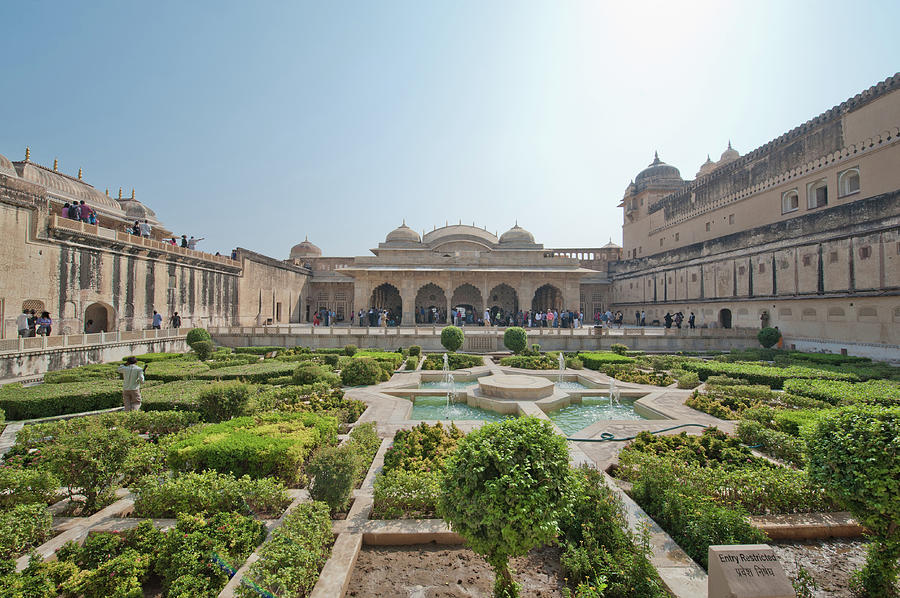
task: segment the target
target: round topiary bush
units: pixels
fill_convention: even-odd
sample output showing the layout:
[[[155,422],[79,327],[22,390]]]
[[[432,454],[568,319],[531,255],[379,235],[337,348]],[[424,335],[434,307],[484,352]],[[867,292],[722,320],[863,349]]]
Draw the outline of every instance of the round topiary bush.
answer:
[[[814,428],[805,433],[809,475],[812,482],[823,487],[857,517],[861,524],[869,530],[873,541],[869,548],[865,566],[854,575],[854,583],[862,588],[867,596],[894,596],[900,553],[900,457],[900,407],[856,406],[839,410],[820,419]]]
[[[314,364],[303,363],[294,370],[292,377],[294,384],[301,385],[313,384],[321,379],[325,376],[326,372],[323,368]]]
[[[208,360],[211,356],[214,350],[214,344],[210,341],[204,340],[194,342],[191,346],[192,350],[197,354],[198,358],[202,361]]]
[[[507,348],[516,354],[522,353],[527,347],[527,334],[523,327],[508,327],[504,333],[503,341],[506,348]]]
[[[332,367],[336,367],[339,362],[339,355],[335,354],[327,354],[323,356],[323,360],[325,364]]]
[[[352,356],[357,352],[358,348],[355,345],[351,344],[347,344],[349,345],[345,345],[344,350],[343,348],[344,355],[353,357]]]
[[[206,341],[211,341],[211,336],[207,330],[203,328],[194,328],[187,332],[186,339],[186,343],[193,349],[195,342]]]
[[[628,348],[626,345],[619,343],[615,343],[610,346],[610,350],[614,353],[624,356],[628,350]]]
[[[341,382],[346,386],[372,385],[378,383],[381,373],[381,369],[377,363],[371,358],[354,358],[341,370]]]
[[[518,595],[518,587],[508,566],[508,558],[523,555],[533,548],[552,542],[559,534],[558,522],[566,513],[569,502],[568,488],[572,485],[565,438],[555,433],[551,423],[529,416],[487,425],[470,433],[460,441],[456,452],[448,460],[442,481],[438,512],[476,553],[483,554],[496,573],[494,596],[512,597]]]
[[[208,422],[221,422],[246,413],[250,397],[250,387],[245,383],[238,381],[229,381],[214,384],[205,389],[199,394],[198,399],[202,418]]]
[[[421,353],[421,347],[417,345],[411,345],[408,350],[408,354],[411,356],[419,356]]]
[[[771,327],[767,327],[760,330],[757,336],[758,340],[763,347],[767,349],[773,347],[778,342],[781,337],[780,331],[776,328]]]
[[[454,326],[445,326],[441,332],[441,343],[444,348],[451,352],[454,352],[462,346],[464,341],[464,334],[461,328]]]

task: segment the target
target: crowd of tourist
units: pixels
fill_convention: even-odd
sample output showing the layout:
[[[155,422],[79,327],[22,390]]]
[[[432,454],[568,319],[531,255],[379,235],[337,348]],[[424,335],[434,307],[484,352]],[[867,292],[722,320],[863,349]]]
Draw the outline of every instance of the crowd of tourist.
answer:
[[[79,204],[75,202],[71,203],[67,202],[63,205],[61,212],[61,217],[77,221],[82,221],[92,225],[98,224],[96,212],[83,201],[82,199]]]
[[[19,337],[50,336],[52,329],[52,320],[48,311],[42,311],[39,317],[36,313],[36,310],[23,309],[23,312],[18,316],[16,320]]]

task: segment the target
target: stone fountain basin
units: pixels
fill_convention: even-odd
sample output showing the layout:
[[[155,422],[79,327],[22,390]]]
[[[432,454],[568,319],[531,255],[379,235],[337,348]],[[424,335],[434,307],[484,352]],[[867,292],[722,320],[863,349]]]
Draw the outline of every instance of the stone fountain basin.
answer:
[[[478,378],[480,392],[485,396],[496,398],[515,400],[536,400],[553,396],[556,387],[553,382],[545,378],[523,375],[515,375],[496,374]]]

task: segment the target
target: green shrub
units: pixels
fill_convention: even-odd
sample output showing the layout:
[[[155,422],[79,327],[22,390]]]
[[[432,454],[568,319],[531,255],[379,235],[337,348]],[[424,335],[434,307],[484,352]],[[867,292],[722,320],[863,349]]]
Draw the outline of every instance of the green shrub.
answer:
[[[214,350],[214,344],[210,341],[197,341],[191,346],[200,361],[205,361],[209,359]]]
[[[273,346],[256,346],[254,347],[238,347],[234,348],[234,353],[241,353],[257,355],[264,355],[268,353],[285,351],[285,347]]]
[[[358,349],[355,345],[351,344],[347,344],[343,349],[343,354],[351,357],[356,353]]]
[[[678,389],[692,389],[697,387],[700,383],[698,375],[694,372],[681,372],[681,375],[677,377]]]
[[[417,345],[411,345],[408,352],[410,356],[417,356],[421,355],[421,347]]]
[[[13,383],[0,386],[0,406],[9,420],[33,419],[65,414],[114,408],[122,405],[122,382],[113,380],[95,380],[78,382],[63,382],[51,384],[41,384],[24,388],[21,383]]]
[[[181,471],[199,471],[210,469],[239,476],[246,475],[256,478],[275,476],[289,484],[299,484],[303,479],[303,467],[308,456],[319,446],[333,444],[336,438],[337,422],[335,417],[310,413],[270,413],[249,417],[242,417],[206,427],[186,436],[169,449],[169,463],[173,469]]]
[[[211,336],[207,330],[203,328],[193,328],[186,334],[186,344],[196,351],[194,345],[198,342],[211,342]]]
[[[804,466],[804,444],[800,439],[780,431],[768,428],[761,422],[743,418],[738,425],[736,432],[741,441],[751,446],[755,446],[774,457],[800,467]],[[743,413],[746,416],[748,410]]]
[[[200,392],[198,398],[200,412],[204,420],[210,422],[221,422],[245,414],[250,400],[251,387],[241,382],[234,381],[211,384]]]
[[[162,556],[157,563],[156,569],[162,580],[163,589],[167,596],[215,596],[226,584],[229,577],[220,567],[220,563],[229,564],[236,569],[265,538],[266,532],[264,524],[237,513],[221,512],[213,514],[179,514],[175,528],[166,534],[162,549]]]
[[[211,370],[219,369],[237,366],[244,365],[248,362],[244,359],[236,358],[234,359],[226,359],[211,361],[207,361],[206,364]]]
[[[155,362],[150,363],[145,372],[145,377],[149,380],[160,380],[166,382],[191,379],[197,377],[201,374],[211,372],[210,367],[206,363],[184,357],[179,359],[172,359]]]
[[[294,384],[301,385],[312,384],[318,381],[326,374],[326,370],[319,366],[307,363],[304,363],[300,365],[293,371],[292,378]]]
[[[630,368],[627,369],[623,368],[612,373],[613,377],[620,381],[648,385],[653,385],[662,387],[671,386],[676,380],[663,373],[649,373]]]
[[[358,475],[359,461],[354,446],[347,444],[335,447],[324,447],[317,452],[310,461],[309,472],[313,478],[309,488],[310,495],[314,500],[323,501],[327,504],[333,513],[341,511],[349,505],[352,491],[356,484]]]
[[[464,334],[461,328],[454,326],[445,326],[441,332],[441,345],[451,353],[456,351],[463,345],[464,339]]]
[[[206,471],[201,473],[183,473],[171,478],[148,477],[142,480],[134,490],[136,495],[134,513],[136,517],[174,518],[180,513],[191,513],[229,511],[239,512],[245,515],[267,518],[277,517],[291,501],[282,482],[273,478],[252,479],[247,475],[237,478],[229,474],[221,474],[214,471]]]
[[[508,566],[508,558],[523,555],[533,548],[553,541],[559,533],[558,523],[568,510],[571,474],[568,463],[568,452],[565,439],[556,433],[551,423],[530,416],[484,425],[463,438],[445,466],[446,473],[442,480],[438,511],[454,530],[465,538],[470,548],[485,557],[496,573],[494,596],[517,596],[519,591]]]
[[[45,451],[50,469],[67,489],[68,497],[76,502],[76,496],[80,496],[83,514],[91,514],[100,508],[111,499],[130,448],[141,442],[135,434],[122,428],[108,428],[93,420],[82,429],[64,430]]]
[[[583,369],[584,367],[583,361],[578,357],[566,357],[565,362],[566,368],[569,368],[579,370]]]
[[[628,457],[637,453],[675,457],[684,462],[705,466],[734,466],[750,464],[767,465],[767,461],[753,456],[750,450],[737,439],[729,436],[715,427],[705,428],[701,435],[690,435],[685,432],[674,435],[654,435],[647,431],[641,432],[620,452],[620,463],[627,473]]]
[[[900,467],[897,448],[900,441],[900,408],[866,406],[843,408],[822,418],[806,437],[810,477],[825,488],[852,512],[870,532],[873,542],[869,549],[866,564],[855,578],[870,596],[889,596],[894,593],[900,552]]]
[[[354,399],[347,399],[341,389],[331,387],[323,383],[316,383],[311,385],[276,388],[269,389],[259,394],[254,400],[255,406],[254,411],[270,411],[275,410],[297,412],[313,412],[331,415],[338,419],[338,423],[353,423],[360,417],[367,407],[365,403]]]
[[[439,470],[425,471],[408,471],[404,469],[395,469],[382,474],[375,478],[372,519],[411,519],[434,518],[440,493],[440,474]]]
[[[620,355],[625,356],[628,351],[628,347],[626,345],[619,343],[615,343],[610,346],[610,350],[614,353]]]
[[[632,488],[632,496],[645,511],[670,534],[677,543],[692,558],[706,568],[709,545],[723,544],[753,544],[767,542],[767,536],[748,522],[746,511],[738,506],[726,507],[696,488],[685,483],[692,478],[683,471],[691,466],[677,459],[648,456],[636,471]]]
[[[771,327],[767,327],[760,330],[757,335],[757,339],[764,348],[768,349],[774,346],[781,338],[781,334],[778,329]]]
[[[48,504],[54,501],[58,493],[59,481],[50,472],[37,469],[22,469],[5,465],[0,468],[0,509],[7,509],[22,504],[37,503]]]
[[[206,389],[210,388],[211,382],[203,380],[179,380],[142,389],[142,411],[147,412],[161,412],[172,411],[195,412],[199,414],[202,409],[200,403],[200,396]]]
[[[526,349],[528,344],[527,333],[523,328],[514,326],[506,329],[503,338],[504,346],[515,354],[520,354]]]
[[[343,368],[340,375],[342,384],[346,386],[356,386],[377,384],[382,370],[372,358],[355,358]]]
[[[484,363],[483,358],[479,355],[474,355],[459,353],[448,353],[448,367],[452,370],[465,369],[482,366]],[[442,370],[443,366],[443,361],[442,354],[431,354],[426,357],[422,367],[423,370]]]
[[[418,367],[419,357],[414,355],[410,355],[407,359],[404,369],[408,371],[413,371]]]
[[[301,503],[286,516],[281,526],[274,531],[268,541],[258,549],[259,559],[251,565],[244,577],[269,595],[281,598],[304,598],[310,594],[318,579],[320,573],[331,553],[332,527],[327,507],[320,503]],[[242,584],[237,595],[247,598],[257,598],[260,593]]]
[[[746,385],[746,381],[739,378],[735,378],[723,375],[715,375],[707,377],[706,382],[707,386],[725,386]]]
[[[399,368],[404,359],[404,355],[400,352],[394,352],[371,350],[360,350],[354,355],[354,359],[365,358],[373,359],[377,362],[382,362],[390,364],[390,369],[395,370]]]
[[[605,483],[601,472],[586,466],[574,471],[572,509],[560,520],[562,553],[561,560],[568,586],[574,590],[581,584],[596,584],[596,580],[606,580],[608,586],[602,596],[606,598],[630,598],[637,595],[646,598],[663,598],[668,597],[650,560],[651,551],[645,538],[638,539],[627,527],[622,503]]]
[[[44,504],[17,504],[8,510],[0,511],[0,559],[11,559],[17,557],[30,548],[42,544],[49,538],[52,524],[52,516]]]
[[[682,365],[683,369],[698,373],[700,379],[705,381],[709,376],[722,374],[743,379],[752,384],[763,384],[775,389],[781,389],[784,382],[789,379],[796,378],[825,379],[835,380],[856,381],[859,377],[854,374],[799,366],[779,367],[740,363],[716,362],[687,362]]]
[[[196,378],[211,380],[234,380],[239,379],[253,383],[264,383],[272,378],[291,374],[295,368],[291,363],[287,363],[277,360],[271,359],[248,364],[213,369],[196,374]]]
[[[388,472],[397,469],[408,471],[427,471],[439,469],[443,464],[445,459],[454,452],[459,441],[463,436],[462,431],[452,423],[447,428],[440,422],[433,425],[422,422],[407,430],[400,430],[395,434],[393,445],[386,451],[384,461],[384,471]]]
[[[579,357],[583,362],[586,368],[594,370],[599,370],[604,366],[612,364],[630,364],[634,362],[634,358],[624,356],[616,353],[602,352],[589,352],[587,353],[579,353]]]
[[[506,367],[511,367],[536,370],[554,370],[558,369],[558,364],[556,360],[547,355],[531,356],[515,355],[501,358],[500,365]]]
[[[325,364],[333,368],[338,366],[339,360],[339,356],[335,354],[324,355],[323,360]]]
[[[377,433],[377,426],[375,422],[369,422],[356,425],[351,431],[348,443],[354,447],[357,453],[359,465],[357,479],[357,483],[361,483],[365,476],[375,456],[381,445],[381,440]]]

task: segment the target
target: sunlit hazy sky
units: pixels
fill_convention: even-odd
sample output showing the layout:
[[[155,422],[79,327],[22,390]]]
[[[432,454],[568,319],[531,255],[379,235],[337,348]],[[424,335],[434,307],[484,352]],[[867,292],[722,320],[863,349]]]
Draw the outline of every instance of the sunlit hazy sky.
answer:
[[[517,221],[548,247],[597,246],[621,238],[621,210],[616,207],[630,179],[652,160],[654,150],[691,179],[709,153],[715,161],[730,140],[742,155],[900,70],[900,2],[765,1],[655,2],[520,1],[234,2],[116,2],[17,2],[4,7],[0,28],[0,153],[20,161],[28,144],[34,161],[74,174],[82,166],[85,180],[101,190],[132,189],[173,232],[206,237],[201,249],[226,252],[236,245],[281,258],[306,235],[328,255],[363,255],[404,219],[418,231],[459,219],[502,233]]]

